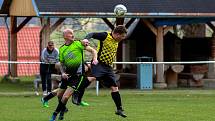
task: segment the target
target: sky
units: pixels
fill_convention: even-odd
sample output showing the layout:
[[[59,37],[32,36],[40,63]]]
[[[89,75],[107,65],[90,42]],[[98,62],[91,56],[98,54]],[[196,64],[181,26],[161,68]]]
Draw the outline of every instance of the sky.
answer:
[[[2,5],[4,0],[0,0],[0,9]]]

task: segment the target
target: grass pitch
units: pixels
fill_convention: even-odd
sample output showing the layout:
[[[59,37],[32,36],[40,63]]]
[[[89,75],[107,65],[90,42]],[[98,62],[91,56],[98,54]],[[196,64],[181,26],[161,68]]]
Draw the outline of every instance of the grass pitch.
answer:
[[[73,105],[70,100],[67,105],[69,112],[65,114],[65,121],[215,121],[214,113],[215,111],[215,90],[192,89],[170,90],[153,90],[149,91],[133,90],[120,90],[121,95],[123,104],[125,111],[128,116],[127,118],[123,118],[118,116],[114,114],[115,106],[110,95],[110,90],[105,89],[101,89],[97,97],[96,94],[95,89],[87,89],[83,100],[91,104],[89,107],[82,107]],[[57,103],[57,97],[53,98],[49,103],[50,107],[46,108],[42,107],[40,100],[41,96],[35,96],[33,90],[33,84],[32,80],[35,78],[29,78],[23,77],[21,82],[17,84],[5,83],[0,83],[0,121],[49,121],[51,115],[56,107]]]
[[[150,91],[130,90],[120,90],[122,98],[125,111],[128,116],[127,118],[122,118],[114,114],[115,107],[110,95],[110,91],[105,89],[99,91],[99,96],[96,96],[94,89],[87,89],[85,97],[84,95],[84,100],[91,104],[89,107],[82,107],[73,105],[69,100],[67,107],[69,108],[69,112],[65,114],[65,121],[214,121],[215,119],[214,115],[215,109],[215,90],[154,90]],[[6,95],[0,94],[0,121],[48,121],[57,104],[57,97],[53,98],[49,103],[50,107],[48,108],[43,108],[40,101],[40,96],[34,96],[33,92],[25,93],[18,89],[18,93],[21,95],[15,95],[11,92]]]

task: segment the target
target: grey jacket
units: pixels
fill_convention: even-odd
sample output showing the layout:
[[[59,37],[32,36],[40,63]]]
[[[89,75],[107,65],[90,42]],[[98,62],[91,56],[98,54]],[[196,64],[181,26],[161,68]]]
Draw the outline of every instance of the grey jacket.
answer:
[[[48,52],[47,48],[44,48],[41,54],[41,61],[47,63],[55,64],[55,63],[59,62],[59,50],[56,48],[54,48],[52,52]]]

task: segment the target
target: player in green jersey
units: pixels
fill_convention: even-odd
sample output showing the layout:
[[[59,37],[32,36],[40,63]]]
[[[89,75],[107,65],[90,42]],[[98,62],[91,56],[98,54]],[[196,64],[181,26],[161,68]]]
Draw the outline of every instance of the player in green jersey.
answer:
[[[96,64],[98,63],[97,56],[97,51],[91,47],[85,42],[85,44],[84,44],[80,41],[75,41],[74,38],[73,30],[71,29],[65,29],[63,33],[63,35],[65,40],[65,44],[60,47],[59,52],[59,60],[61,64],[60,68],[62,77],[62,81],[60,86],[60,90],[58,93],[58,97],[62,97],[59,101],[58,105],[53,114],[50,121],[55,121],[58,114],[59,113],[60,113],[59,120],[63,120],[64,111],[66,110],[65,106],[68,100],[71,96],[73,92],[73,90],[80,92],[82,92],[87,84],[87,83],[91,83],[89,81],[84,74],[84,50],[88,51],[93,55],[92,59],[92,63]]]

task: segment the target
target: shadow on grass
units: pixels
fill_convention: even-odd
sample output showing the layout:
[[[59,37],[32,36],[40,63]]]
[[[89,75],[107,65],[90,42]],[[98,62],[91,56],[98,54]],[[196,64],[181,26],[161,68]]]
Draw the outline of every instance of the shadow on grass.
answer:
[[[32,93],[33,89],[33,83],[34,77],[18,77],[18,80],[20,80],[16,82],[8,81],[1,81],[0,86],[0,92],[24,92],[31,91]],[[2,77],[0,79],[1,80],[4,78]]]

